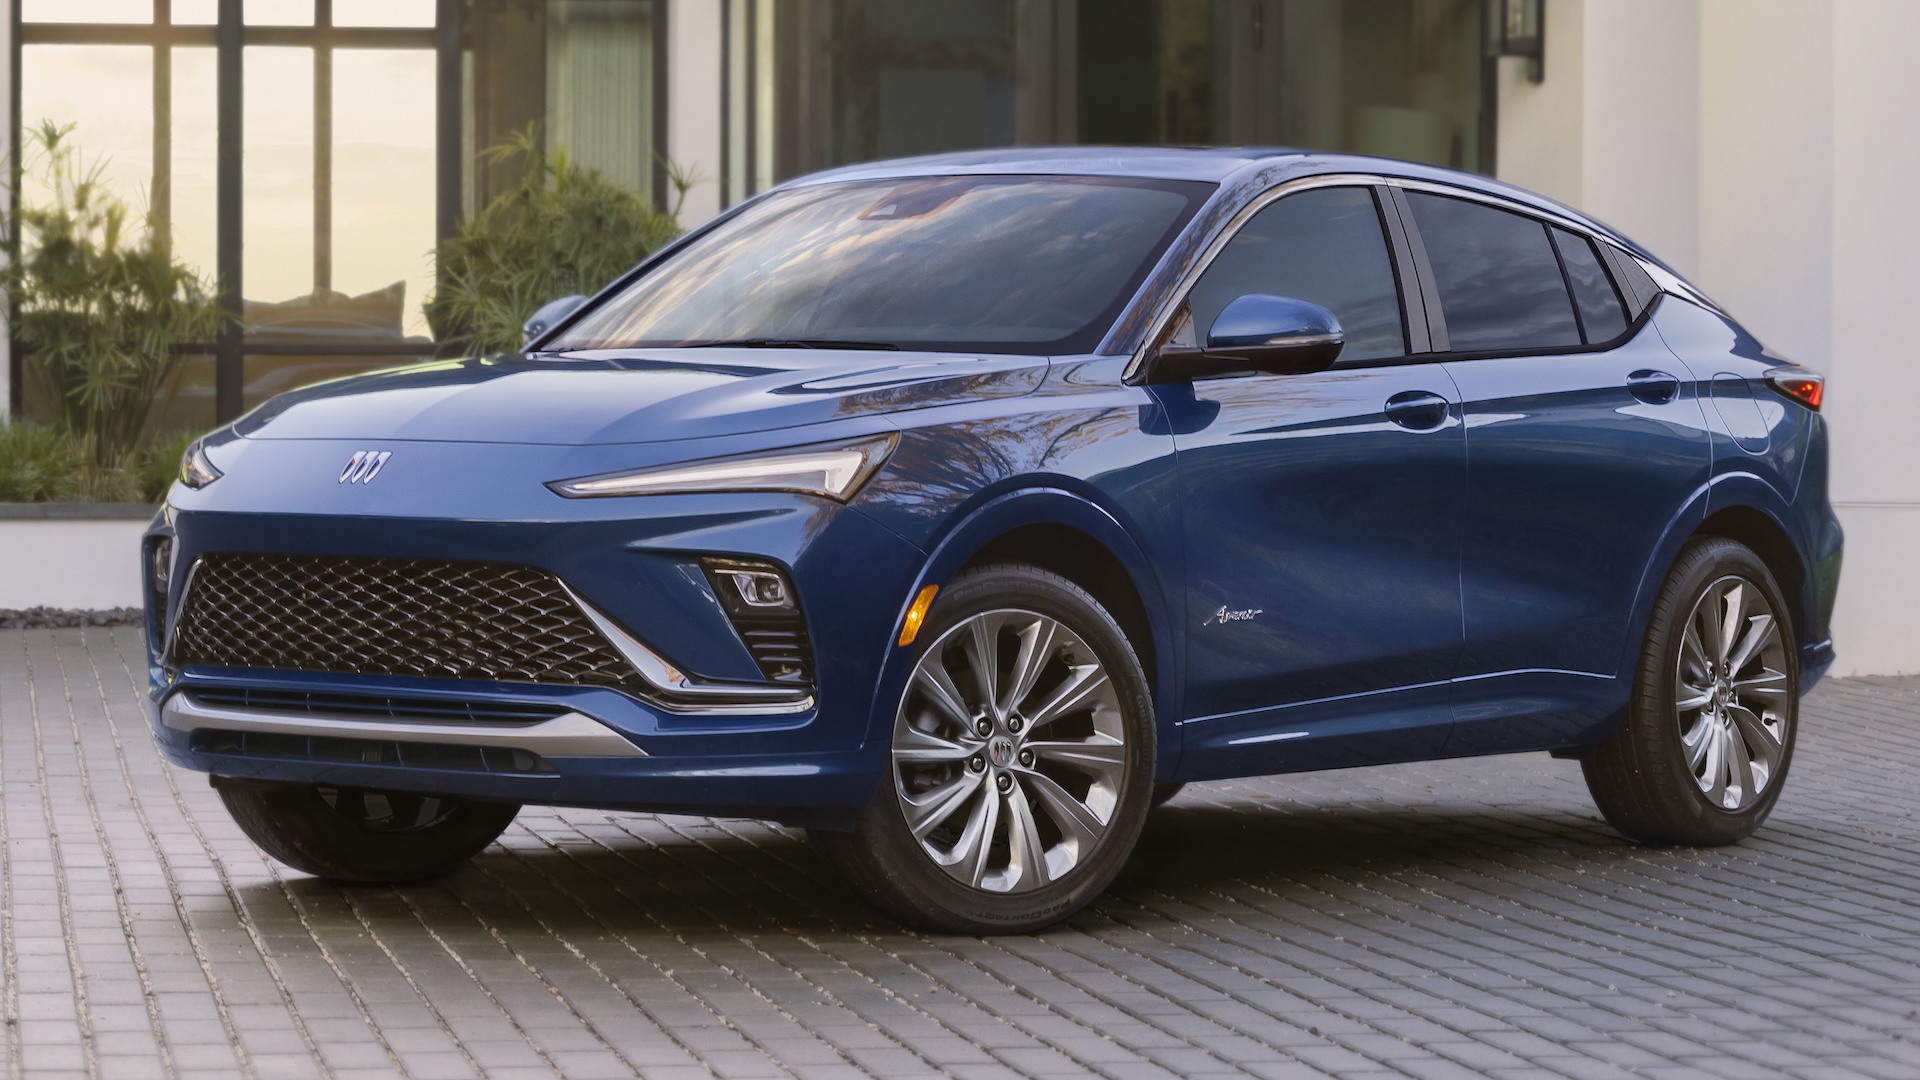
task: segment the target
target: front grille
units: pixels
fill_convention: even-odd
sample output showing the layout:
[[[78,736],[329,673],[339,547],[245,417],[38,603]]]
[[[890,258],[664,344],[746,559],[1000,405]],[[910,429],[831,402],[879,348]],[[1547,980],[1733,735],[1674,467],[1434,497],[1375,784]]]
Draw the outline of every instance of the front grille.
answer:
[[[623,688],[641,693],[646,688],[633,668],[605,639],[554,575],[544,570],[514,565],[413,559],[257,554],[206,555],[195,568],[173,646],[172,664]]]
[[[551,719],[568,711],[565,707],[514,702],[497,702],[353,693],[311,692],[217,687],[192,690],[192,700],[209,706],[298,715],[347,715],[404,721],[420,720],[461,721],[476,723],[529,724]]]

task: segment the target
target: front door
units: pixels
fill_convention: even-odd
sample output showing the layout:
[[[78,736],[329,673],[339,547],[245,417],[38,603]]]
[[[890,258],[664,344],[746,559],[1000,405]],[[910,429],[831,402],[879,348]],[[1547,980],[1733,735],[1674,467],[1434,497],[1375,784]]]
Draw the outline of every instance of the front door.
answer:
[[[1188,568],[1187,657],[1183,775],[1191,777],[1257,773],[1432,756],[1444,745],[1450,723],[1447,681],[1461,644],[1457,519],[1467,464],[1457,391],[1441,363],[1409,363],[1398,292],[1372,188],[1324,187],[1287,195],[1252,217],[1203,275],[1188,298],[1187,313],[1199,338],[1225,304],[1248,292],[1306,299],[1332,310],[1347,341],[1336,369],[1307,375],[1256,375],[1196,382],[1184,411],[1212,420],[1175,429]]]

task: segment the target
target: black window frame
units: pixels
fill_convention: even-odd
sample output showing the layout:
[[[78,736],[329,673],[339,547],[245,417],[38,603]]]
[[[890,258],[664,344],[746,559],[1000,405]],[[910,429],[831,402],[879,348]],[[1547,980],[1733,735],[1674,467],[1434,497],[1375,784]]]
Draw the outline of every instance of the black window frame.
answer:
[[[1647,322],[1660,293],[1657,289],[1650,295],[1639,295],[1646,290],[1635,287],[1622,262],[1634,258],[1611,240],[1574,221],[1543,215],[1539,210],[1478,191],[1422,181],[1412,184],[1390,182],[1388,186],[1407,233],[1415,272],[1421,283],[1430,338],[1436,348],[1425,359],[1446,362],[1513,357],[1568,355],[1611,351],[1637,336]],[[1577,346],[1544,346],[1535,348],[1450,351],[1444,311],[1437,296],[1437,279],[1405,195],[1407,190],[1473,202],[1531,219],[1541,226],[1554,257],[1584,343]],[[1557,227],[1593,243],[1601,256],[1603,270],[1621,300],[1628,316],[1626,328],[1612,338],[1587,343],[1584,325],[1566,268],[1550,229]],[[1642,269],[1641,274],[1651,284],[1652,278]]]

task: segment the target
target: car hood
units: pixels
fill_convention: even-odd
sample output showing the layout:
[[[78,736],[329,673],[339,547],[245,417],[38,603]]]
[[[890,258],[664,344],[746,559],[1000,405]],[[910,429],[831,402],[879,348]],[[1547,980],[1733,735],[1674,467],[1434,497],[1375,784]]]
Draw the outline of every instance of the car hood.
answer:
[[[352,377],[281,395],[250,414],[237,425],[241,434],[254,439],[348,439],[596,445],[700,438],[786,428],[841,419],[1030,393],[1040,382],[1048,364],[1044,357],[861,351],[715,348],[694,350],[598,351],[552,356],[512,356],[431,363]]]

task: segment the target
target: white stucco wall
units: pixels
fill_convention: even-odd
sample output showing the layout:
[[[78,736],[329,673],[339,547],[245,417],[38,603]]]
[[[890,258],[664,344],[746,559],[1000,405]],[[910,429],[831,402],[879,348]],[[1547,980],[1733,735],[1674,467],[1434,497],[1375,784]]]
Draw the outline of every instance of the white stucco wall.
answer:
[[[1920,130],[1908,113],[1920,94],[1920,66],[1911,62],[1912,43],[1920,39],[1920,4],[1897,0],[1553,0],[1548,5],[1546,82],[1526,84],[1517,61],[1502,62],[1499,175],[1587,210],[1654,249],[1720,302],[1772,349],[1827,372],[1834,500],[1848,533],[1848,551],[1834,627],[1840,674],[1920,672],[1920,572],[1911,556],[1920,549],[1920,452],[1905,430],[1903,404],[1920,390],[1920,365],[1911,357],[1910,298],[1920,294],[1920,255],[1908,238],[1920,233],[1920,213],[1904,190],[1920,163]]]
[[[99,609],[140,606],[143,602],[140,560],[141,539],[149,523],[144,519],[0,519],[0,609],[22,609],[40,606],[68,609]]]

